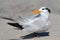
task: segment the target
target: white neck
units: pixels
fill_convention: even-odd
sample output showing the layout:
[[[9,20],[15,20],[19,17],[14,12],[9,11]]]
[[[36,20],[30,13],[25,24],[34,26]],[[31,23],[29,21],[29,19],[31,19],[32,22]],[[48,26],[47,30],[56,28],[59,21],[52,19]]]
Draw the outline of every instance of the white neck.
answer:
[[[49,16],[49,13],[48,12],[45,12],[41,13],[41,18],[44,20],[48,20]]]

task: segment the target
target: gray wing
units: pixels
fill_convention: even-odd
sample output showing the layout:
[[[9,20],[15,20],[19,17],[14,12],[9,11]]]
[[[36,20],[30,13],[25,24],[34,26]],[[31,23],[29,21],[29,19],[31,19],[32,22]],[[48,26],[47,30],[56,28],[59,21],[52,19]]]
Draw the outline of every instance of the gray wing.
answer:
[[[44,24],[42,20],[39,19],[41,18],[38,18],[34,19],[32,23],[25,25],[24,24],[24,29],[22,30],[30,32],[35,32],[41,30],[43,29],[41,28],[45,25]]]
[[[37,15],[29,16],[23,18],[20,16],[16,17],[15,20],[15,21],[21,25],[25,25],[32,21],[33,21],[37,18],[40,18],[40,14],[35,14]]]
[[[29,16],[23,18],[20,16],[15,19],[18,23],[22,25],[27,23],[35,19],[40,17],[40,14],[35,14],[37,15]]]

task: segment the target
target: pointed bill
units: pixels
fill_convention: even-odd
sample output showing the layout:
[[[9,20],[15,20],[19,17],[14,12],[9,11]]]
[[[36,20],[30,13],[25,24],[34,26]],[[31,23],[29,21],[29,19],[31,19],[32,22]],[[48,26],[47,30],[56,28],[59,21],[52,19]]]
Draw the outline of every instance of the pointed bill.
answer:
[[[31,13],[33,14],[38,14],[42,12],[42,10],[36,10]]]

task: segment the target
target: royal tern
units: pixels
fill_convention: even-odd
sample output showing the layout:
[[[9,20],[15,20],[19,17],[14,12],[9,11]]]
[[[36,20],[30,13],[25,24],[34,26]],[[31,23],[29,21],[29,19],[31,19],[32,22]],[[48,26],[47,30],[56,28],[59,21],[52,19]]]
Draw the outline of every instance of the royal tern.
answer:
[[[12,20],[14,21],[20,25],[23,25],[18,27],[21,28],[21,30],[26,31],[32,33],[38,33],[45,32],[49,29],[51,24],[50,21],[50,16],[51,10],[49,8],[45,7],[41,7],[41,8],[32,12],[33,16],[28,16],[24,18],[23,18],[20,16],[19,16]]]
[[[45,7],[42,7],[38,10],[36,10],[32,12],[33,16],[25,17],[27,18],[18,17],[14,20],[19,24],[22,25],[22,30],[25,31],[33,33],[34,32],[38,32],[36,33],[40,32],[44,32],[47,31],[50,27],[50,16],[49,16],[51,12],[49,8]]]

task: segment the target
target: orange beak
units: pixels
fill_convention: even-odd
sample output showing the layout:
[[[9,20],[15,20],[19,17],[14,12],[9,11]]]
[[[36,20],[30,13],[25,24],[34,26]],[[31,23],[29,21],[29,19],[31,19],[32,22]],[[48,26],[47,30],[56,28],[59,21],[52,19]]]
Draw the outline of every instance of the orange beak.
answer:
[[[36,10],[31,13],[33,14],[38,14],[42,12],[42,10]]]

